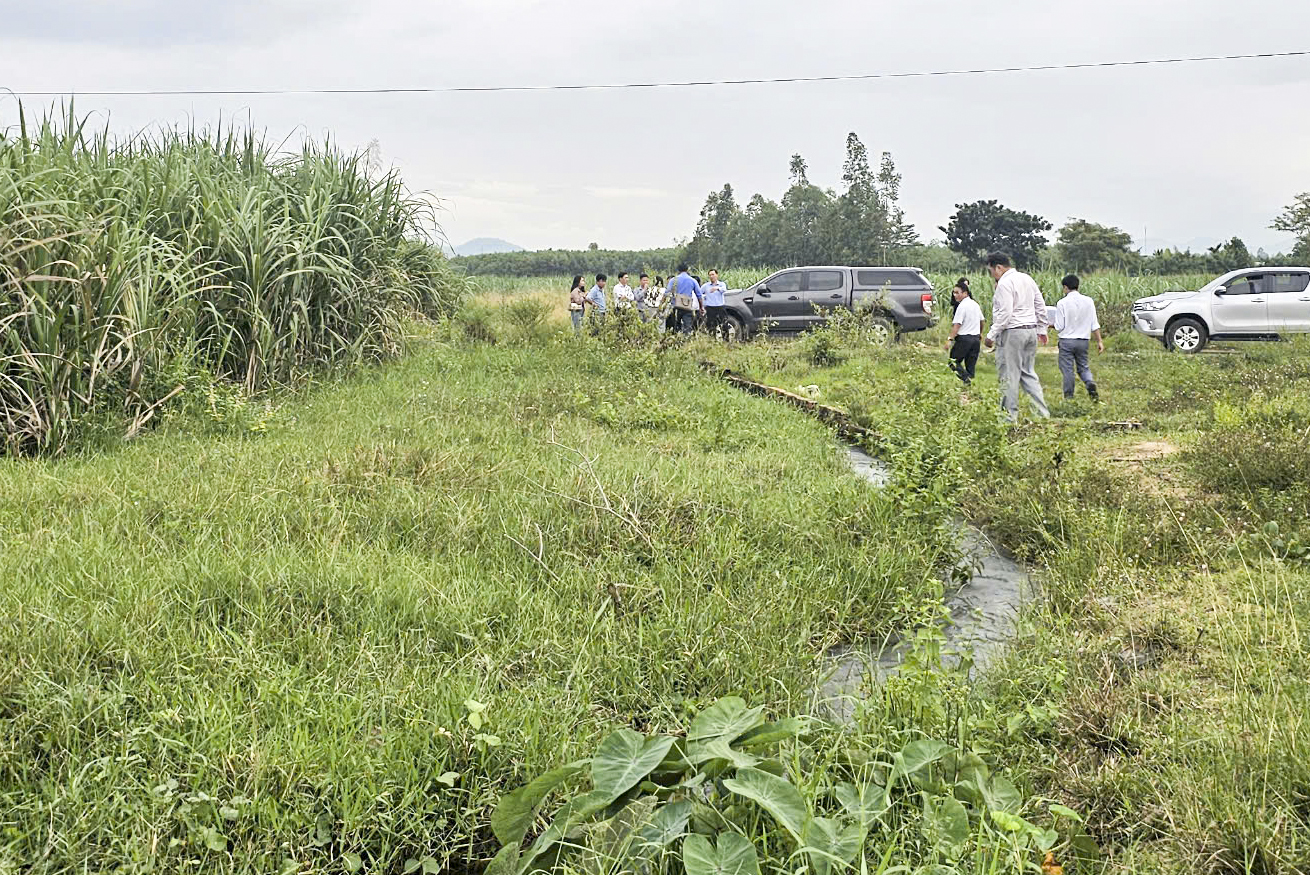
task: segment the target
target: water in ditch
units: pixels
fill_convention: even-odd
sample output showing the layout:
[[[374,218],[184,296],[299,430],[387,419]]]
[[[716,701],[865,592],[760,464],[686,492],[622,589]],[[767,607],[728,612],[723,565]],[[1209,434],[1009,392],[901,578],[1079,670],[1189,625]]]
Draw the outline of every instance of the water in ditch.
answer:
[[[979,530],[961,521],[962,549],[967,566],[975,570],[968,581],[949,590],[945,600],[948,618],[943,627],[943,660],[955,664],[964,653],[972,657],[972,672],[986,670],[1013,636],[1020,611],[1036,596],[1035,588],[1024,568],[1007,556]],[[828,652],[829,665],[818,689],[819,707],[837,719],[850,720],[857,702],[872,685],[897,672],[911,644],[905,639],[835,647]],[[892,476],[889,467],[852,446],[845,451],[851,471],[875,487],[885,486]]]

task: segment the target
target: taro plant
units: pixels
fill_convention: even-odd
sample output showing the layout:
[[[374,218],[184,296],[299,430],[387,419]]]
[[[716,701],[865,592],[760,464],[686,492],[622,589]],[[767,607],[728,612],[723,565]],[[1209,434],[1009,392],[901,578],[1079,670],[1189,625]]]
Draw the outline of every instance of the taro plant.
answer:
[[[980,756],[932,739],[918,739],[893,752],[872,755],[854,748],[850,737],[814,719],[794,717],[772,722],[738,697],[726,697],[699,713],[682,737],[664,734],[646,736],[622,727],[603,740],[592,759],[572,762],[540,776],[500,799],[490,824],[502,847],[487,869],[489,875],[515,875],[566,870],[598,873],[681,869],[689,875],[759,875],[763,869],[797,872],[798,864],[817,875],[854,871],[872,849],[885,866],[895,851],[943,875],[972,856],[975,868],[1039,869],[1041,855],[1091,854],[1095,848],[1079,830],[1077,812],[1055,804],[1046,810],[1058,826],[1040,827],[1025,810],[1037,810],[1007,778],[993,774]],[[542,826],[537,817],[548,796],[562,787],[576,788]]]

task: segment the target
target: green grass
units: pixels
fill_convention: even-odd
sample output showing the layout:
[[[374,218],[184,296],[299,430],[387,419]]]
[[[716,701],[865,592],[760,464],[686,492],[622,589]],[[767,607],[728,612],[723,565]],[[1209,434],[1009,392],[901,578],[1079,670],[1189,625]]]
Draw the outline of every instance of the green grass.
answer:
[[[112,453],[53,461],[0,460],[0,617],[0,870],[18,866],[41,872],[143,870],[327,871],[343,853],[358,853],[388,873],[412,856],[462,870],[489,856],[487,815],[499,792],[523,777],[588,751],[616,723],[651,729],[677,726],[689,710],[731,692],[783,714],[806,710],[822,647],[884,633],[938,591],[937,571],[952,561],[952,541],[925,505],[903,505],[845,474],[830,434],[816,423],[707,378],[681,356],[552,342],[535,348],[422,342],[405,362],[303,395],[253,433],[242,418],[193,429],[184,420]]]
[[[1109,337],[1107,353],[1091,361],[1104,402],[1061,401],[1055,355],[1040,354],[1037,367],[1055,418],[996,432],[996,371],[985,355],[974,386],[966,390],[947,373],[942,326],[890,348],[872,348],[843,326],[794,343],[775,341],[727,347],[701,343],[695,354],[784,388],[817,385],[820,400],[843,408],[938,468],[961,467],[955,502],[1038,570],[1044,593],[1006,661],[952,720],[957,731],[1009,761],[1035,791],[1053,796],[1087,815],[1089,830],[1108,852],[1112,872],[1303,872],[1310,856],[1310,742],[1306,734],[1310,645],[1305,635],[1310,600],[1308,456],[1310,373],[1305,343],[1231,344],[1191,358],[1126,332]],[[931,694],[918,697],[925,732],[944,719]],[[1044,719],[1017,732],[998,731],[1012,715],[1032,715],[1030,703]],[[817,352],[834,365],[815,366]]]
[[[1000,420],[990,357],[967,392],[946,368],[943,325],[889,348],[868,346],[850,319],[800,342],[660,342],[612,322],[604,338],[576,341],[540,302],[512,293],[500,311],[483,304],[420,334],[407,358],[264,406],[235,393],[187,398],[157,433],[106,452],[42,461],[0,460],[0,726],[0,871],[346,871],[357,857],[369,872],[405,872],[409,860],[447,871],[478,871],[498,848],[487,823],[499,796],[531,777],[592,752],[617,727],[677,735],[711,701],[734,694],[778,717],[808,712],[822,649],[903,629],[932,616],[941,573],[955,562],[955,513],[977,520],[1036,569],[1044,589],[1002,665],[976,684],[933,668],[931,635],[910,670],[866,701],[848,731],[825,730],[776,754],[814,813],[830,811],[835,782],[879,775],[878,764],[918,739],[967,750],[1018,785],[1023,816],[1047,824],[1049,799],[1077,810],[1107,855],[1102,866],[1060,859],[1068,872],[1301,872],[1310,854],[1307,716],[1310,477],[1310,368],[1304,344],[1237,345],[1189,358],[1122,331],[1093,362],[1105,402],[1054,402],[1055,420],[1011,427]],[[896,478],[877,492],[845,472],[830,432],[793,409],[736,392],[696,366],[707,359],[787,389],[808,386],[878,432]],[[864,848],[868,872],[943,863],[917,790],[908,786]],[[978,809],[957,871],[1009,871],[1041,861],[997,820]],[[768,871],[795,871],[790,843],[758,808],[723,801],[715,823],[751,836]],[[1038,358],[1048,396],[1057,395],[1053,354]],[[676,853],[659,870],[681,873]]]

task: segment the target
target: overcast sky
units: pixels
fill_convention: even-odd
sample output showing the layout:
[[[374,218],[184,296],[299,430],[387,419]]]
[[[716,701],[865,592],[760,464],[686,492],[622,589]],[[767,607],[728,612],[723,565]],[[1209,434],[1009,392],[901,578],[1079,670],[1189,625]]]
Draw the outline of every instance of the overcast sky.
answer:
[[[108,118],[115,130],[249,117],[276,139],[331,135],[352,149],[378,140],[383,160],[398,167],[410,186],[443,199],[445,235],[455,244],[476,236],[497,236],[526,247],[648,247],[689,236],[707,192],[730,181],[743,204],[756,191],[776,200],[786,186],[788,157],[803,153],[816,183],[837,186],[847,131],[857,131],[871,152],[890,151],[903,175],[902,204],[923,238],[933,239],[958,203],[990,197],[1061,224],[1071,216],[1119,226],[1154,246],[1201,247],[1234,235],[1272,251],[1289,248],[1292,239],[1267,227],[1296,193],[1310,189],[1310,57],[1169,66],[849,82],[610,91],[406,95],[80,98],[76,109]],[[779,0],[370,0],[46,0],[7,4],[0,32],[0,85],[17,92],[136,89],[441,87],[832,75],[1310,50],[1310,3],[1281,0],[1073,0],[786,2]],[[13,124],[17,104],[0,99],[0,124]],[[48,98],[24,98],[29,109],[50,103]]]

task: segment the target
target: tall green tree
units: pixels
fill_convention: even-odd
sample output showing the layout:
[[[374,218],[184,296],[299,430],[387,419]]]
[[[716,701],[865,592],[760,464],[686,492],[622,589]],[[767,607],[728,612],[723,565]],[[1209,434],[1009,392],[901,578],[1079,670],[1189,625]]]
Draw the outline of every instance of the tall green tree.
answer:
[[[1017,266],[1027,266],[1036,262],[1039,252],[1048,244],[1044,234],[1052,229],[1052,224],[1039,216],[1006,208],[993,199],[966,204],[956,204],[956,211],[947,225],[938,229],[945,233],[948,247],[977,264],[981,264],[989,252],[1002,251],[1009,254]]]
[[[757,193],[753,196],[739,216],[729,235],[729,247],[725,257],[725,264],[735,266],[769,267],[787,264],[790,256],[786,243],[786,229],[782,212],[778,204]]]
[[[731,247],[729,236],[737,222],[740,213],[731,184],[725,184],[722,189],[709,195],[701,211],[695,233],[687,249],[687,261],[706,268],[723,266],[725,255]]]
[[[808,181],[807,164],[799,154],[794,154],[790,161],[791,185],[782,198],[781,209],[784,238],[781,242],[787,255],[786,263],[798,264],[822,262],[828,250],[827,240],[821,232],[827,218],[833,207],[834,196]]]
[[[1106,268],[1124,268],[1135,261],[1137,257],[1130,249],[1132,236],[1120,229],[1095,223],[1082,219],[1073,219],[1058,230],[1059,257],[1068,268],[1080,272]]]
[[[899,204],[900,189],[902,177],[896,169],[890,152],[883,151],[881,158],[878,179],[878,190],[888,210],[887,242],[892,247],[912,246],[918,244],[918,236],[914,226],[905,221],[904,213]]]
[[[1297,235],[1298,239],[1293,256],[1310,260],[1310,191],[1296,196],[1295,200],[1274,220],[1272,228]]]
[[[1246,244],[1239,237],[1233,237],[1228,242],[1208,248],[1208,260],[1211,270],[1218,273],[1222,273],[1241,268],[1254,266],[1255,262]]]
[[[916,238],[912,227],[905,223],[903,213],[897,202],[901,180],[889,153],[883,153],[877,173],[871,167],[868,150],[853,131],[847,137],[847,152],[842,175],[843,191],[833,205],[823,229],[824,238],[829,250],[827,260],[836,263],[869,264],[886,262],[892,251],[915,242]]]

